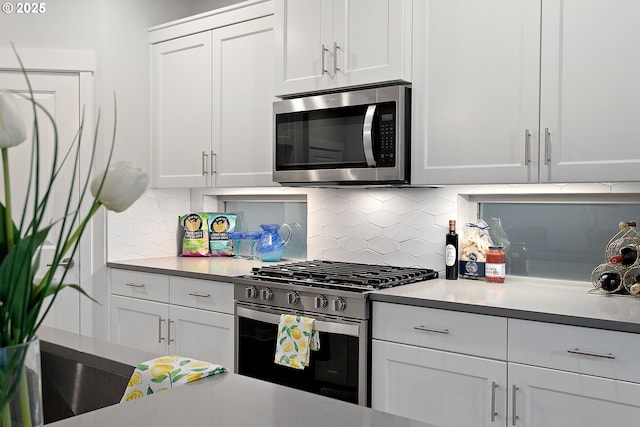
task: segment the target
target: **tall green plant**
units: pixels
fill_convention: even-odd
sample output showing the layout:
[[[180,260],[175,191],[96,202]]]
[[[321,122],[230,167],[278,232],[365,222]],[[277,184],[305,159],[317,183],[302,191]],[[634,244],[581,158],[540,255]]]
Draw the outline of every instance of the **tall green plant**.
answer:
[[[99,114],[91,146],[91,159],[87,176],[80,176],[78,168],[81,150],[87,142],[83,140],[84,128],[84,111],[81,118],[79,129],[68,151],[61,154],[55,118],[36,99],[24,65],[14,46],[15,53],[28,87],[27,94],[15,94],[7,90],[0,91],[0,147],[5,198],[4,203],[0,202],[0,348],[30,343],[61,289],[70,287],[88,296],[78,284],[64,283],[70,264],[61,262],[65,256],[71,258],[77,253],[81,237],[94,214],[102,207],[117,212],[125,210],[145,192],[148,180],[147,174],[127,162],[112,162],[116,125],[115,119],[106,169],[91,180],[98,145],[97,138],[100,121]],[[21,96],[28,101],[33,114],[32,141],[28,181],[21,218],[18,225],[12,217],[9,149],[26,141],[26,128],[15,95]],[[5,357],[0,363],[0,427],[9,427],[11,422],[8,405],[17,388],[22,393],[26,391],[26,379],[24,373],[24,351],[5,352]],[[50,174],[42,174],[43,150],[47,149],[40,135],[39,116],[54,128]],[[45,214],[52,197],[54,184],[57,190],[68,188],[64,212],[52,223]],[[39,269],[42,246],[48,235],[55,244],[52,262],[41,279],[36,280],[36,274]],[[61,182],[63,167],[70,169],[69,182]],[[23,410],[22,426],[31,426],[31,419],[25,419],[29,412]],[[81,207],[90,200],[88,212],[83,217]],[[79,198],[74,195],[77,181],[81,184]],[[60,279],[53,278],[56,270]]]

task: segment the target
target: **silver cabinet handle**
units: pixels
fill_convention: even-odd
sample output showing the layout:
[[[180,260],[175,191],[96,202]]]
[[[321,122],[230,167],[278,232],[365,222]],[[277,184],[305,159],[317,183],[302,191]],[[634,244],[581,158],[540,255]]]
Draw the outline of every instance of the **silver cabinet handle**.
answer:
[[[57,267],[67,267],[67,269],[73,268],[75,265],[75,263],[73,259],[71,258],[64,258],[58,265],[57,263]],[[47,264],[48,268],[49,267],[53,266],[53,264]]]
[[[217,155],[212,150],[211,152],[211,163],[210,168],[211,174],[217,173],[216,163]]]
[[[551,136],[549,128],[545,128],[545,153],[544,164],[547,165],[551,163],[550,142]]]
[[[202,151],[202,175],[204,176],[208,174],[208,172],[206,168],[207,166],[207,160],[208,154],[204,151]]]
[[[495,421],[495,417],[499,414],[496,411],[496,390],[498,387],[497,383],[493,380],[491,387],[491,414],[490,421],[493,422]]]
[[[333,58],[334,68],[333,66],[334,72],[334,77],[340,69],[337,65],[337,52],[340,48],[337,42],[334,41],[333,48]]]
[[[516,396],[518,389],[518,387],[514,384],[512,387],[512,425],[515,426],[517,421],[518,417],[516,413]]]
[[[447,329],[436,329],[430,328],[420,325],[418,326],[414,326],[414,329],[417,330],[442,334],[449,334],[449,330]]]
[[[136,288],[144,288],[145,286],[145,284],[131,282],[129,283],[125,283],[125,286]]]
[[[196,297],[205,298],[210,298],[211,296],[211,294],[207,294],[195,292],[192,292],[188,293],[188,295]]]
[[[366,112],[363,125],[363,130],[362,134],[363,140],[363,146],[365,157],[366,162],[368,167],[376,167],[376,162],[373,150],[373,141],[372,130],[373,122],[377,105],[369,105]]]
[[[525,129],[525,165],[530,165],[531,161],[531,157],[530,153],[531,149],[531,133],[529,129]]]
[[[158,343],[163,343],[161,342],[165,339],[162,335],[162,325],[165,320],[160,317],[158,319]]]
[[[326,69],[325,54],[328,50],[324,44],[322,44],[321,47],[321,66],[322,74],[327,73],[329,73],[329,70]]]
[[[173,320],[169,319],[168,322],[168,329],[167,327],[168,335],[168,343],[170,344],[173,342],[175,342],[175,340],[171,338],[171,325],[175,323]]]
[[[589,356],[594,357],[611,359],[615,359],[616,357],[614,354],[610,353],[598,353],[580,350],[579,348],[573,348],[575,349],[571,349],[567,350],[567,352],[573,354]]]

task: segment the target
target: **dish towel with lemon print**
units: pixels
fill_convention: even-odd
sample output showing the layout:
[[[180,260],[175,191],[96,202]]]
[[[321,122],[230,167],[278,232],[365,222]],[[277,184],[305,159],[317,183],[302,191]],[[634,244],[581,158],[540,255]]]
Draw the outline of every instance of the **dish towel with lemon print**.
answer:
[[[278,329],[276,349],[274,363],[297,369],[303,369],[309,365],[310,355],[310,350],[320,350],[320,345],[319,334],[314,328],[314,319],[307,317],[288,314],[281,314]]]
[[[164,356],[144,362],[136,366],[121,400],[123,402],[136,399],[162,391],[164,391],[201,378],[229,371],[220,365],[184,357],[176,356]]]

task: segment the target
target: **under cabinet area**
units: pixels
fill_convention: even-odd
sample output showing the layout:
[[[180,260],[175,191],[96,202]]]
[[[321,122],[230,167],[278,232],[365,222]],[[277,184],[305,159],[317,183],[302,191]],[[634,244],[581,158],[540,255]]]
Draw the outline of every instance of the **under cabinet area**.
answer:
[[[274,59],[273,2],[254,0],[250,4],[233,6],[224,11],[161,26],[150,30],[151,58],[151,186],[157,188],[177,188],[256,186],[272,186],[272,140],[273,64]]]
[[[318,0],[303,2],[292,0],[275,0],[276,27],[275,94],[281,96],[332,89],[393,81],[411,81],[412,0]]]
[[[507,414],[506,388],[507,384],[506,342],[507,320],[503,318],[442,310],[393,304],[373,302],[372,326],[372,408],[412,418],[439,426],[504,426]]]
[[[640,162],[640,145],[636,144],[635,124],[640,113],[640,105],[634,101],[640,94],[640,58],[632,53],[640,49],[640,30],[635,19],[640,13],[640,3],[623,0],[549,0],[491,0],[480,2],[465,0],[427,0],[414,3],[413,135],[412,184],[461,184],[637,181]]]
[[[234,366],[233,333],[234,329],[233,314],[233,286],[228,283],[116,269],[110,269],[111,288],[110,305],[110,340],[116,343],[162,355],[175,354],[220,364],[231,370]]]

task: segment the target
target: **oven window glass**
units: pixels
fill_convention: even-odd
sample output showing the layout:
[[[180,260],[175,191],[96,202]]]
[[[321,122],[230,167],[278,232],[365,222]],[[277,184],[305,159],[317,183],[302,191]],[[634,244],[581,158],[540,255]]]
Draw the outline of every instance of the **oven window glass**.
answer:
[[[238,373],[244,375],[357,404],[358,400],[358,338],[339,334],[320,333],[320,350],[311,352],[309,366],[302,370],[295,369],[273,363],[276,347],[277,325],[246,318],[240,317],[239,322],[238,345]]]

